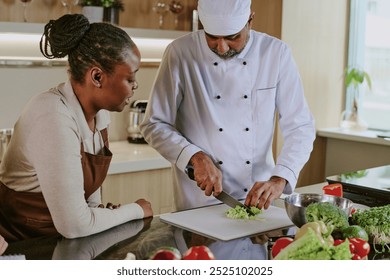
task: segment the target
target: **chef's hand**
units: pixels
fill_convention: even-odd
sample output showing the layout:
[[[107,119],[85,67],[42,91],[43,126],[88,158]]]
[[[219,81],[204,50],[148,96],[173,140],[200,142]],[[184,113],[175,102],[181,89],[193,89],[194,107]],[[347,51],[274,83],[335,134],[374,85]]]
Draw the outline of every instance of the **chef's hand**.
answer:
[[[151,207],[151,203],[148,201],[144,199],[139,199],[135,202],[141,206],[144,212],[144,218],[151,217],[153,215],[153,211]]]
[[[272,176],[269,181],[261,182],[256,182],[248,194],[245,201],[245,205],[258,207],[260,209],[265,208],[263,209],[268,209],[272,202],[276,199],[280,197],[288,181],[280,177]]]
[[[2,255],[5,251],[8,246],[8,244],[2,236],[0,234],[0,255]]]
[[[204,191],[205,195],[208,196],[212,195],[217,196],[221,193],[222,189],[222,172],[216,166],[213,161],[209,156],[202,152],[198,152],[191,157],[190,162],[194,169],[194,178],[199,188]]]
[[[121,205],[122,204],[114,205],[113,203],[109,202],[105,205],[107,206],[104,206],[104,204],[100,204],[99,203],[98,208],[107,208],[113,210],[111,209],[116,209],[120,207]]]

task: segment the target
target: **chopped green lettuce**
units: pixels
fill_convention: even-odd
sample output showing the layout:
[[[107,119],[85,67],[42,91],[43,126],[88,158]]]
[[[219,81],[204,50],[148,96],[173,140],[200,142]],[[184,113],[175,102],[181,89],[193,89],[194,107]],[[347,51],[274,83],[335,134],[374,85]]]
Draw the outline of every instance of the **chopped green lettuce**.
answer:
[[[250,215],[246,210],[245,208],[238,205],[234,208],[229,208],[231,209],[227,210],[226,215],[228,218],[235,219],[241,219],[258,220],[262,220],[256,216],[261,213],[262,213],[262,210],[256,207],[251,206],[251,212],[255,215]]]

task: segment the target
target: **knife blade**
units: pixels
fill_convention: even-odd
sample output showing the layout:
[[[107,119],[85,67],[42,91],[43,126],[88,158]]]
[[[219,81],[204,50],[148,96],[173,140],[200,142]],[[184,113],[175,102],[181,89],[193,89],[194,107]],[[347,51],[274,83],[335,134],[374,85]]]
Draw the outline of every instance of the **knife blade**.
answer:
[[[232,208],[234,208],[237,206],[239,206],[245,209],[249,215],[255,215],[252,211],[250,207],[245,205],[230,195],[224,191],[222,191],[216,198],[225,204]]]
[[[245,205],[224,191],[222,189],[222,191],[216,198],[225,204],[231,207],[231,208],[235,208],[237,205],[244,208],[246,211],[250,216],[254,216],[255,215],[252,211],[250,207]],[[194,170],[192,166],[190,165],[188,165],[185,171],[188,176],[191,180],[195,180],[194,175]]]

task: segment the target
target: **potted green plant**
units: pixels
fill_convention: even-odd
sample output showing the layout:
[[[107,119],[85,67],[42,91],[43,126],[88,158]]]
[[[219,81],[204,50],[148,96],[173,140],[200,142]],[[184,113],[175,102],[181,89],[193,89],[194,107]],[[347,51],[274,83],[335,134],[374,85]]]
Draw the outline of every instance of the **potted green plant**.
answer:
[[[91,23],[96,22],[101,22],[103,21],[104,9],[103,5],[102,0],[81,0],[79,5],[82,6],[82,13],[88,18]]]
[[[347,88],[353,85],[354,89],[358,90],[361,85],[366,81],[369,88],[371,89],[371,79],[368,73],[361,69],[353,67],[350,67],[346,69],[345,82],[345,84]]]
[[[365,81],[369,89],[371,89],[372,84],[370,76],[367,72],[357,67],[348,67],[345,71],[345,84],[348,96],[350,97],[347,100],[350,104],[349,108],[342,113],[342,118],[341,127],[348,128],[356,130],[362,130],[367,129],[367,125],[365,121],[362,120],[359,114],[359,107],[361,96],[361,88]]]
[[[82,7],[89,6],[103,7],[103,0],[81,0],[80,3],[80,4]]]
[[[124,4],[122,0],[101,0],[103,7],[108,8],[112,8],[120,10],[120,11],[124,11]]]
[[[119,20],[119,12],[124,10],[124,4],[122,0],[83,0],[79,3],[83,8],[83,14],[87,16],[91,22],[101,21],[105,21],[113,23],[118,24]]]
[[[124,4],[122,0],[101,0],[103,4],[104,9],[104,13],[103,20],[107,22],[112,22],[110,23],[118,24],[119,22],[119,13],[124,10]]]

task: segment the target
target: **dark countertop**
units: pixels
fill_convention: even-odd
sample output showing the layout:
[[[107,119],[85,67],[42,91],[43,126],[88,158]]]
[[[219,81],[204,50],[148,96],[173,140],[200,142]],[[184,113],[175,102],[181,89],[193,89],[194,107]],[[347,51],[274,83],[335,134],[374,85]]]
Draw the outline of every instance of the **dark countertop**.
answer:
[[[173,247],[184,253],[189,247],[197,245],[207,245],[212,251],[217,259],[268,259],[268,238],[285,234],[294,229],[294,227],[270,232],[261,235],[228,241],[218,241],[160,222],[159,216],[151,218],[129,222],[103,232],[83,238],[71,239],[67,239],[58,235],[56,236],[26,240],[9,244],[9,245],[4,255],[24,255],[27,260],[42,260],[59,259],[63,260],[68,259],[73,260],[84,259],[117,260],[125,259],[128,253],[133,253],[138,260],[146,259],[157,249],[163,247]]]
[[[151,253],[162,247],[175,247],[183,254],[190,246],[203,245],[208,246],[218,260],[231,259],[235,260],[242,259],[269,259],[269,250],[275,240],[279,236],[295,234],[296,227],[290,227],[265,233],[260,235],[227,241],[218,241],[172,226],[160,221],[159,216],[151,218],[129,222],[100,233],[82,238],[68,239],[58,236],[32,239],[9,244],[4,255],[21,255],[28,260],[40,260],[61,259],[76,260],[81,259],[118,260],[125,259],[128,253],[134,254],[137,260],[148,259]],[[297,188],[295,192],[308,193],[322,193],[322,187],[328,183],[324,182],[314,185]],[[368,259],[390,259],[390,251],[377,255],[372,247]],[[284,201],[280,199],[274,202],[276,207],[284,207]]]
[[[281,235],[291,234],[295,233],[296,228],[292,227],[265,233],[260,235],[232,240],[233,241],[218,241],[160,222],[159,216],[155,217],[126,223],[98,234],[92,235],[87,237],[74,239],[67,239],[58,235],[56,236],[26,240],[9,244],[9,245],[4,255],[24,255],[26,260],[49,260],[53,259],[62,260],[88,260],[92,259],[103,260],[120,260],[125,259],[128,253],[134,254],[137,260],[147,259],[156,249],[163,247],[173,247],[178,249],[183,254],[189,247],[199,245],[205,245],[209,247],[217,259],[222,260],[231,259],[235,260],[242,259],[269,259],[268,251],[273,240]],[[380,254],[375,254],[372,249],[368,259],[390,259],[390,253]]]

